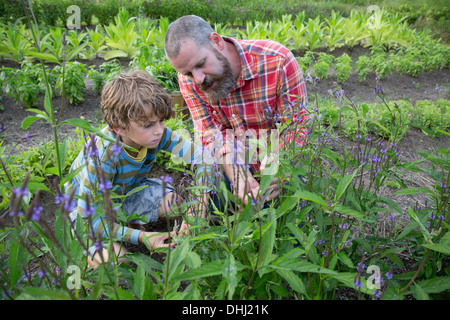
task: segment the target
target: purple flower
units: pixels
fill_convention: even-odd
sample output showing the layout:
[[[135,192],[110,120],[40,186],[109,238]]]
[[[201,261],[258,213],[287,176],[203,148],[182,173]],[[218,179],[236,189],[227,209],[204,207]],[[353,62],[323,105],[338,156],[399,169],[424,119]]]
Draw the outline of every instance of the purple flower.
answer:
[[[389,280],[393,278],[393,274],[392,274],[389,272],[388,272],[385,274],[387,279],[389,279]]]
[[[350,225],[347,223],[343,223],[345,224],[340,224],[339,226],[340,228],[345,230],[348,229],[349,229]]]
[[[117,157],[121,154],[122,150],[121,144],[120,146],[117,142],[116,144],[112,145],[110,149],[114,156]]]
[[[358,262],[357,270],[360,271],[364,270],[366,266],[364,263],[360,262],[359,264]]]
[[[90,139],[85,145],[85,152],[86,152],[88,157],[99,157],[99,152],[96,145],[95,134],[91,133],[90,135]]]
[[[381,296],[381,291],[377,289],[376,289],[373,294],[373,299],[378,298],[382,297]]]
[[[376,94],[385,92],[384,91],[384,89],[380,88],[382,87],[376,86],[374,91],[375,93]]]
[[[39,278],[41,278],[47,275],[47,272],[44,270],[40,270],[38,273]]]
[[[102,180],[99,184],[99,188],[102,193],[106,192],[106,190],[112,189],[112,182],[108,180],[102,179]]]
[[[91,216],[95,213],[95,209],[88,204],[90,203],[86,203],[86,206],[83,211],[83,215],[87,216]]]
[[[24,214],[22,211],[20,211],[16,212],[18,213],[11,211],[9,214],[9,216],[13,217],[14,216],[20,217],[25,215]]]
[[[28,190],[27,190],[25,185],[22,186],[17,188],[16,187],[13,191],[14,195],[18,198],[25,197],[29,197],[30,194],[29,194]]]
[[[171,184],[173,181],[172,177],[170,176],[161,176],[160,178],[164,183]]]
[[[0,133],[6,130],[7,126],[3,125],[4,124],[0,122]]]
[[[361,280],[355,279],[354,283],[352,284],[358,288],[362,288],[363,287],[363,283],[360,281]]]
[[[103,244],[101,240],[100,239],[96,241],[95,244],[96,251],[98,251],[102,250],[103,246]]]
[[[342,89],[340,90],[339,90],[334,93],[336,98],[340,100],[341,100],[344,95],[344,90]]]

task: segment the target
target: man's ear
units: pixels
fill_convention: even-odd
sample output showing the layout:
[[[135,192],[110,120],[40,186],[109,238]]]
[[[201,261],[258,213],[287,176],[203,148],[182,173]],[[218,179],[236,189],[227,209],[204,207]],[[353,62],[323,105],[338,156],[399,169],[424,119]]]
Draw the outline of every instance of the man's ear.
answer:
[[[223,38],[218,34],[219,33],[214,32],[209,35],[209,39],[212,46],[221,51],[224,49],[225,45]]]

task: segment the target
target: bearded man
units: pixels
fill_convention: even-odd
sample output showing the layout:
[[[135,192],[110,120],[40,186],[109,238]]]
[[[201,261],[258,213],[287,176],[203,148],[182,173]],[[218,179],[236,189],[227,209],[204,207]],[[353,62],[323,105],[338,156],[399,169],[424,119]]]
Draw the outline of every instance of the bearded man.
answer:
[[[253,176],[261,171],[261,158],[254,162],[244,162],[240,162],[242,170],[236,170],[236,159],[230,163],[225,156],[238,149],[227,136],[231,129],[236,136],[245,135],[249,132],[256,132],[259,137],[271,137],[270,131],[276,129],[276,123],[284,123],[288,118],[304,129],[296,131],[296,135],[290,139],[301,145],[305,138],[304,124],[307,118],[307,104],[306,87],[300,67],[292,52],[279,43],[271,40],[242,40],[220,35],[203,19],[194,15],[187,15],[180,18],[170,24],[165,37],[165,54],[172,65],[178,72],[180,90],[190,110],[195,130],[202,138],[203,145],[207,148],[215,142],[218,132],[222,135],[224,143],[220,149],[216,149],[216,155],[222,157],[220,162],[228,182],[236,188],[235,193],[245,204],[258,194],[259,181]],[[278,184],[275,179],[269,187],[271,193],[265,200],[270,200],[278,196]]]

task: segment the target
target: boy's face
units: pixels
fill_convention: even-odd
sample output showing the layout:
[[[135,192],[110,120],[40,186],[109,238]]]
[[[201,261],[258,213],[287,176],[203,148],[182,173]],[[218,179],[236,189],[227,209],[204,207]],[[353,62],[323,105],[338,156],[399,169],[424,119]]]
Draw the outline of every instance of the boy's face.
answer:
[[[145,147],[151,149],[157,147],[161,140],[164,130],[164,121],[156,116],[151,116],[145,124],[139,124],[133,121],[130,121],[130,127],[126,132],[115,129],[113,130],[117,133],[120,134],[122,142],[138,150],[142,147]]]

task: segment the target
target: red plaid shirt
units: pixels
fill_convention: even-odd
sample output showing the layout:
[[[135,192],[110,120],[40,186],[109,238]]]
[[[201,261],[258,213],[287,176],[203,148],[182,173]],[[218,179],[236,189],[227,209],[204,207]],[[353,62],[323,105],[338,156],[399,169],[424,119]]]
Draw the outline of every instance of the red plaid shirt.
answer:
[[[301,69],[292,52],[280,44],[270,40],[240,40],[227,37],[223,37],[225,41],[233,42],[240,54],[242,70],[236,86],[225,99],[217,100],[211,100],[186,76],[178,74],[181,92],[184,97],[192,116],[195,130],[202,138],[202,144],[206,146],[210,145],[214,138],[214,132],[220,131],[225,138],[227,129],[231,129],[236,135],[253,128],[257,132],[264,130],[276,129],[275,122],[284,123],[290,116],[300,127],[307,117],[306,111],[307,105],[306,87]],[[297,144],[301,145],[305,134],[305,130],[298,130],[295,137]],[[225,142],[222,152],[226,153],[230,152],[232,147]],[[258,171],[259,163],[252,168]],[[293,141],[292,135],[286,139]]]

